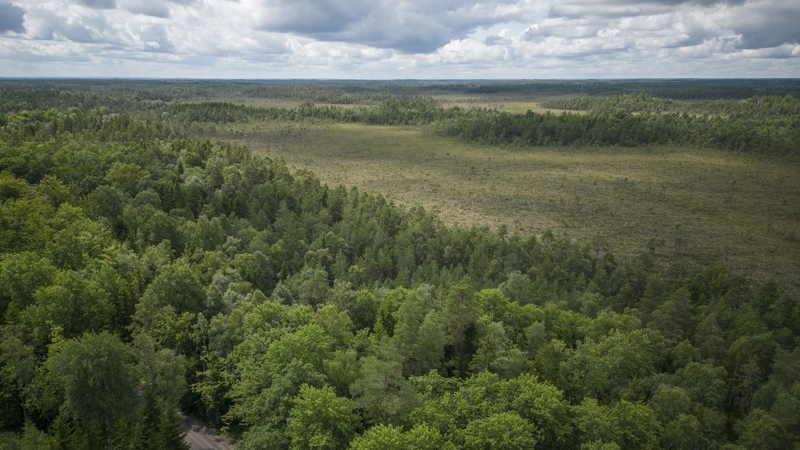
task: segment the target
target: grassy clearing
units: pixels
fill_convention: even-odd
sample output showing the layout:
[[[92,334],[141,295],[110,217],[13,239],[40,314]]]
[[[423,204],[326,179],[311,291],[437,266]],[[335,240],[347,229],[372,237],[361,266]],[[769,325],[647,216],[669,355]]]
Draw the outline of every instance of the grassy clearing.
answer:
[[[800,179],[797,167],[720,152],[666,147],[636,148],[506,148],[471,145],[427,134],[419,129],[382,126],[342,125],[273,124],[257,126],[253,129],[227,129],[220,135],[248,146],[251,150],[285,158],[290,165],[315,171],[328,184],[342,184],[385,195],[399,203],[420,204],[437,211],[445,223],[466,225],[480,223],[538,233],[549,227],[598,246],[624,251],[641,250],[652,236],[663,238],[665,243],[658,251],[686,264],[726,263],[737,273],[745,273],[763,281],[772,277],[800,291]]]
[[[433,95],[432,97],[439,101],[442,107],[447,108],[458,106],[464,108],[486,108],[499,110],[517,114],[523,114],[530,110],[537,113],[542,113],[550,111],[556,115],[569,110],[541,108],[540,102],[553,99],[571,98],[575,96],[543,96],[535,98],[514,98],[486,95],[465,96],[461,95]],[[234,103],[254,107],[293,108],[304,102],[304,100],[294,99],[259,98],[240,96],[226,96],[222,96],[205,98],[199,101],[217,101]],[[375,106],[364,104],[350,104],[346,105],[338,104],[314,103],[318,106],[336,106],[348,108]],[[585,111],[569,111],[573,113],[585,113]]]
[[[560,114],[564,112],[583,114],[587,113],[587,111],[576,111],[556,109],[546,108],[541,107],[539,102],[512,102],[501,105],[503,106],[499,110],[515,114],[524,114],[529,110],[535,113],[543,114],[548,111],[554,114]]]
[[[251,107],[272,108],[285,108],[289,109],[294,108],[308,100],[288,99],[262,98],[244,97],[217,96],[219,97],[209,97],[197,101],[200,102],[210,101],[219,102],[225,102],[243,105]],[[359,104],[341,104],[319,103],[315,103],[316,106],[333,106],[347,108],[368,107],[373,105]]]

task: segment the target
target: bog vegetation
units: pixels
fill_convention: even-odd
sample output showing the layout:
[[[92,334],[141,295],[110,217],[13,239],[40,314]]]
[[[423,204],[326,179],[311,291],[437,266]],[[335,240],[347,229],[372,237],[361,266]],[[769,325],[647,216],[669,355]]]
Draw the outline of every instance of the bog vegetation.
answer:
[[[640,251],[621,251],[600,240],[575,240],[546,228],[532,234],[522,226],[446,225],[428,207],[406,205],[351,187],[323,184],[314,174],[232,143],[191,136],[217,127],[223,134],[257,124],[318,127],[345,123],[423,126],[436,139],[459,138],[470,143],[503,143],[525,152],[541,138],[558,147],[624,145],[641,148],[677,137],[697,147],[777,158],[790,168],[797,161],[797,115],[735,113],[744,117],[708,118],[687,114],[638,114],[618,110],[579,115],[509,114],[487,109],[441,108],[433,98],[364,90],[345,93],[326,85],[220,86],[226,96],[251,88],[299,96],[328,94],[344,104],[345,95],[374,106],[340,108],[303,103],[290,108],[245,107],[228,102],[186,103],[172,94],[182,90],[188,99],[215,86],[153,83],[156,90],[146,95],[106,86],[102,93],[66,92],[30,86],[3,92],[0,137],[0,361],[4,399],[0,448],[185,448],[178,411],[200,418],[238,438],[241,449],[517,449],[792,448],[800,443],[800,303],[785,283],[751,279],[718,260],[687,264],[665,249],[666,239],[654,235]],[[688,96],[709,95],[706,81],[684,86]],[[511,82],[459,89],[525,90]],[[750,94],[754,87],[721,81],[722,90],[735,88]],[[745,133],[746,141],[727,141],[714,134]],[[757,89],[791,89],[766,83]],[[567,82],[552,89],[575,89]],[[422,89],[412,83],[396,89]]]
[[[800,197],[794,195],[800,188],[797,166],[776,158],[734,155],[729,152],[678,146],[622,147],[527,147],[478,145],[433,135],[412,127],[374,126],[355,124],[310,124],[274,123],[266,125],[235,125],[215,126],[217,136],[245,145],[255,153],[283,157],[290,166],[311,170],[330,185],[346,184],[370,192],[378,192],[404,205],[423,205],[448,224],[484,223],[494,228],[502,224],[520,232],[541,234],[548,228],[594,246],[631,254],[646,249],[651,237],[665,240],[659,251],[665,264],[725,264],[734,274],[743,274],[763,282],[776,279],[798,294],[800,285],[796,275],[800,270]]]

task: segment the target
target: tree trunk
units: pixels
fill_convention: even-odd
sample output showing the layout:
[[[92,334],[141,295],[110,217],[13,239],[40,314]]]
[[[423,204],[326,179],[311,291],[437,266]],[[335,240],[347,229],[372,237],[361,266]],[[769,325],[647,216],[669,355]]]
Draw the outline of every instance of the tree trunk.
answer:
[[[21,394],[17,396],[20,400],[20,402],[23,412],[24,420],[27,422],[29,419],[24,397]]]
[[[111,434],[111,430],[110,415],[108,409],[104,409],[104,418],[106,430],[106,434],[108,450],[113,450],[112,439]]]
[[[464,379],[463,366],[463,356],[464,336],[463,325],[461,325],[459,329],[459,339],[457,344],[458,346],[459,371],[459,379]]]

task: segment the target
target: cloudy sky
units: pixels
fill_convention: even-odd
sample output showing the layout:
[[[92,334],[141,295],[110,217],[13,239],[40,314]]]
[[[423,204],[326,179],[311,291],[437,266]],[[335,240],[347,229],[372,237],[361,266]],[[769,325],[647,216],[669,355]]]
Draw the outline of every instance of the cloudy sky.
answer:
[[[463,78],[619,78],[658,77],[800,77],[800,1],[796,0],[651,0],[488,0],[484,2],[447,0],[0,0],[0,77],[332,78],[364,79]]]

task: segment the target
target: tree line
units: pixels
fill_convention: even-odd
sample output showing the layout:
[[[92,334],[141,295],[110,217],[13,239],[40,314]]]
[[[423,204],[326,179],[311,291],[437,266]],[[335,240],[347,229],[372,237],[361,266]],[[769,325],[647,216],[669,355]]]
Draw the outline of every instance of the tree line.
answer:
[[[160,123],[179,131],[191,130],[194,123],[203,124],[250,123],[261,121],[325,121],[339,123],[424,126],[433,133],[482,144],[528,146],[646,146],[672,144],[784,157],[795,161],[800,140],[800,103],[790,95],[763,95],[741,100],[716,99],[690,103],[638,93],[607,97],[583,97],[545,102],[546,107],[591,111],[587,115],[564,114],[513,114],[486,108],[441,107],[441,101],[425,95],[409,95],[414,92],[429,92],[419,86],[446,90],[450,87],[477,89],[484,84],[398,83],[397,94],[379,91],[382,83],[356,83],[352,85],[332,83],[234,83],[230,85],[201,84],[193,90],[193,84],[157,82],[139,87],[159,88],[146,91],[129,87],[119,92],[113,91],[114,83],[110,82],[90,93],[81,94],[77,80],[76,92],[53,89],[27,89],[3,91],[0,100],[0,125],[31,126],[24,114],[36,117],[51,109],[62,110],[77,107],[95,117],[105,118],[114,114],[126,115],[136,120]],[[216,94],[215,88],[260,97],[296,99],[311,98],[292,108],[254,107],[228,102],[201,101]],[[710,90],[744,88],[740,82],[698,83],[623,83],[618,86],[667,86]],[[313,99],[334,103],[380,102],[371,106],[316,106]],[[778,86],[791,86],[790,80],[783,83],[763,79],[762,90],[774,93]],[[519,83],[499,82],[486,84],[502,90],[509,86],[522,89]],[[574,82],[582,85],[595,86],[595,82]],[[562,86],[554,81],[546,85]]]
[[[660,98],[645,94],[632,94],[628,95],[605,97],[580,97],[567,99],[551,100],[540,103],[545,108],[591,111],[595,114],[608,114],[620,109],[630,112],[648,112],[653,113],[674,112],[694,114],[720,115],[732,117],[786,118],[797,117],[800,113],[800,103],[789,94],[783,97],[774,95],[762,96],[756,96],[742,100],[707,100],[692,103]]]
[[[434,134],[453,137],[480,144],[530,146],[621,146],[632,147],[670,144],[785,157],[793,161],[798,157],[797,144],[800,140],[800,115],[796,114],[776,117],[746,113],[738,113],[726,118],[719,116],[697,116],[686,113],[632,113],[621,108],[593,110],[591,114],[562,114],[540,113],[515,114],[484,108],[441,107],[435,100],[425,97],[386,100],[376,107],[347,108],[334,106],[316,106],[312,103],[305,103],[293,108],[259,108],[220,102],[173,104],[168,111],[170,123],[184,126],[194,123],[246,123],[281,120],[293,121],[318,120],[345,123],[424,126]],[[797,101],[789,100],[790,109],[797,107]],[[781,102],[771,102],[764,105],[784,104]],[[576,105],[585,99],[573,100]]]
[[[637,255],[614,254],[599,240],[578,243],[548,231],[536,237],[502,227],[449,227],[421,207],[397,205],[381,196],[321,183],[313,174],[232,145],[183,137],[161,122],[71,108],[10,114],[0,129],[0,373],[4,406],[0,446],[16,449],[184,448],[177,410],[234,434],[242,449],[441,449],[790,448],[800,442],[800,301],[772,282],[761,284],[729,273],[724,265],[692,266],[665,263],[657,235]],[[381,106],[387,117],[399,118],[416,111],[445,112],[420,100]],[[524,120],[570,121],[579,116],[521,116]],[[477,117],[508,117],[494,112],[464,110]],[[203,104],[175,110],[168,120]],[[303,114],[327,110],[306,105]]]

